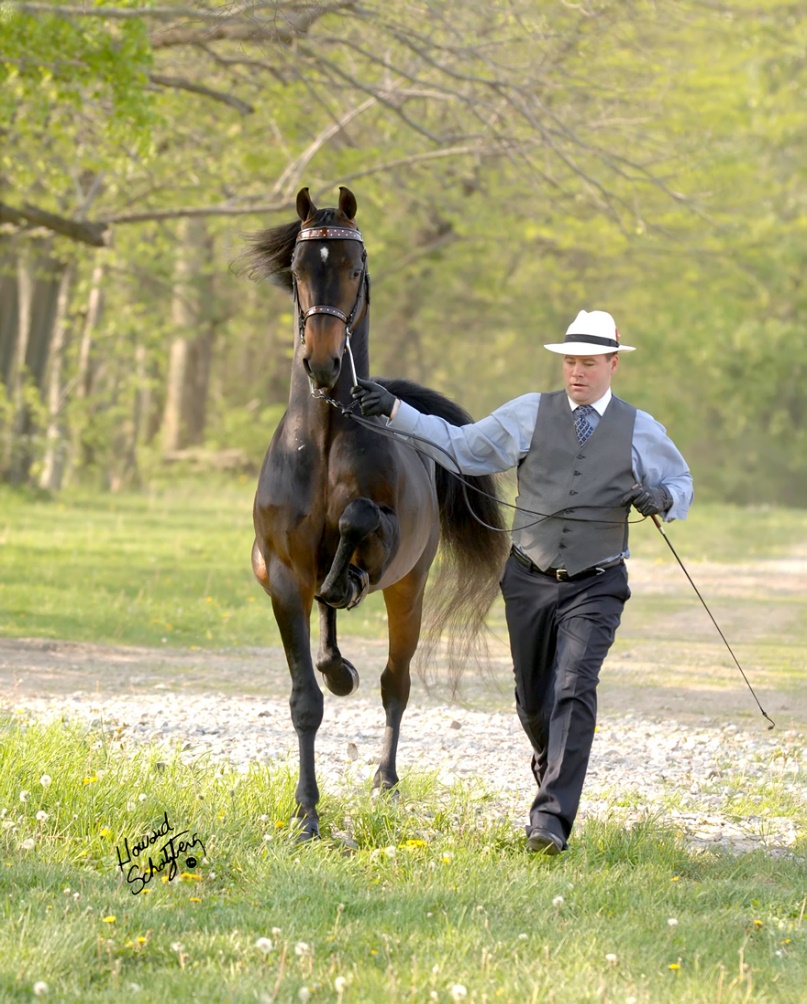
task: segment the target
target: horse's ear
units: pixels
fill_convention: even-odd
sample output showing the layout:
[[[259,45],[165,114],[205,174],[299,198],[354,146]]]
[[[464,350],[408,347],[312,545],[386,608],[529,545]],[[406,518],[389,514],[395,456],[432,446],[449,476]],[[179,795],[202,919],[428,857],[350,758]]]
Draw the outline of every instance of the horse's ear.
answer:
[[[357,212],[357,201],[351,190],[343,186],[340,186],[339,209],[342,214],[349,220],[354,220]]]
[[[316,212],[316,207],[313,203],[309,195],[309,190],[307,186],[298,192],[296,199],[296,207],[299,218],[304,222]]]

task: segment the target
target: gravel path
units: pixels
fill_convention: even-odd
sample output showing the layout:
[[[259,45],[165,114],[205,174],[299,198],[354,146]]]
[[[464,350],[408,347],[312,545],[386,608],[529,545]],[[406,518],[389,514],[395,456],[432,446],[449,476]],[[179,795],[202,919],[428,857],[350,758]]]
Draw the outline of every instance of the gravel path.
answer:
[[[637,807],[616,809],[620,818],[639,818],[648,810],[677,825],[694,847],[725,847],[738,852],[764,847],[770,854],[787,854],[800,835],[792,819],[772,816],[764,806],[757,815],[732,810],[730,795],[749,792],[752,802],[762,802],[761,790],[779,788],[804,805],[807,800],[807,755],[802,732],[745,731],[706,719],[696,726],[654,717],[631,715],[600,718],[580,818],[605,815],[614,802]],[[236,765],[296,762],[296,744],[286,700],[207,693],[183,693],[158,687],[152,693],[103,695],[81,692],[55,697],[0,698],[0,707],[25,710],[35,718],[72,717],[110,729],[126,745],[156,742],[180,749],[186,759],[205,754]],[[424,707],[411,705],[405,716],[398,759],[399,773],[433,771],[446,787],[461,781],[480,783],[495,796],[484,809],[524,823],[534,788],[529,769],[529,747],[514,713],[475,711],[443,703]],[[326,694],[325,717],[317,743],[319,779],[326,785],[355,785],[374,773],[384,726],[380,702],[356,695],[343,701]]]

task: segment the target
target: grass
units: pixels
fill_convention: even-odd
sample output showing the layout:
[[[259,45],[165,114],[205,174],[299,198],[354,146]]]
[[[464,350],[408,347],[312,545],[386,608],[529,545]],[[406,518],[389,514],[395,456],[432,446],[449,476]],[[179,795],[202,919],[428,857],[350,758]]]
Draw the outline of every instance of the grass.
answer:
[[[0,1000],[27,1002],[37,981],[48,984],[47,999],[58,1001],[300,1001],[371,1002],[410,1001],[633,1001],[643,1004],[754,1001],[801,1002],[807,981],[806,866],[804,836],[791,857],[694,853],[660,817],[625,826],[624,810],[614,804],[607,821],[584,824],[567,854],[551,860],[528,856],[513,823],[487,810],[483,790],[445,791],[431,777],[404,776],[399,800],[373,800],[368,789],[323,791],[323,841],[300,846],[289,823],[295,801],[289,770],[252,767],[247,774],[151,749],[121,749],[108,733],[66,722],[38,724],[16,714],[0,723]],[[205,852],[194,866],[181,854],[178,876],[168,883],[157,874],[139,895],[131,895],[118,866],[116,849],[159,826],[166,812],[175,832],[187,828],[204,840]],[[804,834],[807,804],[793,798],[774,807],[796,819]]]
[[[71,490],[55,498],[0,488],[0,635],[152,646],[221,648],[279,644],[279,638],[268,600],[252,576],[249,559],[253,540],[251,510],[254,487],[251,481],[227,482],[207,479],[160,487],[140,494],[100,495]],[[696,504],[689,520],[667,530],[686,563],[701,560],[729,563],[759,558],[807,555],[807,512],[772,508],[751,510]],[[637,624],[650,621],[653,635],[667,618],[668,608],[655,617],[649,604],[676,604],[691,611],[693,597],[655,528],[648,522],[632,527],[631,545],[634,556],[664,563],[668,576],[683,582],[682,593],[671,599],[643,599],[638,593],[625,612]],[[382,596],[373,594],[361,607],[340,618],[340,634],[362,637],[382,637],[386,618]],[[495,629],[504,632],[503,612],[497,604],[490,620]],[[804,622],[803,607],[794,606],[792,616]],[[712,627],[705,623],[704,634],[711,638]]]

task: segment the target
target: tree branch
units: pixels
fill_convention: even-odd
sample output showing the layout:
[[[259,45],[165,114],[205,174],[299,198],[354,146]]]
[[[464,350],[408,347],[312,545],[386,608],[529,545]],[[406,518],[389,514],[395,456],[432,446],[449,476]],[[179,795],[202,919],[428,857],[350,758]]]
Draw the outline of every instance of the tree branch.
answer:
[[[79,242],[95,247],[108,247],[108,226],[106,222],[100,221],[95,222],[71,220],[27,204],[20,208],[14,208],[0,201],[0,223],[10,223],[19,227],[40,226]]]
[[[192,92],[232,106],[244,114],[250,114],[254,112],[254,107],[244,102],[232,95],[216,91],[183,78],[165,76],[153,73],[148,76],[152,82],[158,85]]]

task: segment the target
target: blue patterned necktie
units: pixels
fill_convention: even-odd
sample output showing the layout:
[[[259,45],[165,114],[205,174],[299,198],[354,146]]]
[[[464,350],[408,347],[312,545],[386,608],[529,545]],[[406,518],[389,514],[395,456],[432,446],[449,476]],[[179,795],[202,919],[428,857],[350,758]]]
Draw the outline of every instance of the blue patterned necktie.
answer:
[[[594,430],[587,417],[594,409],[592,405],[582,405],[575,408],[573,412],[575,430],[577,435],[578,443],[582,446],[588,439]]]

